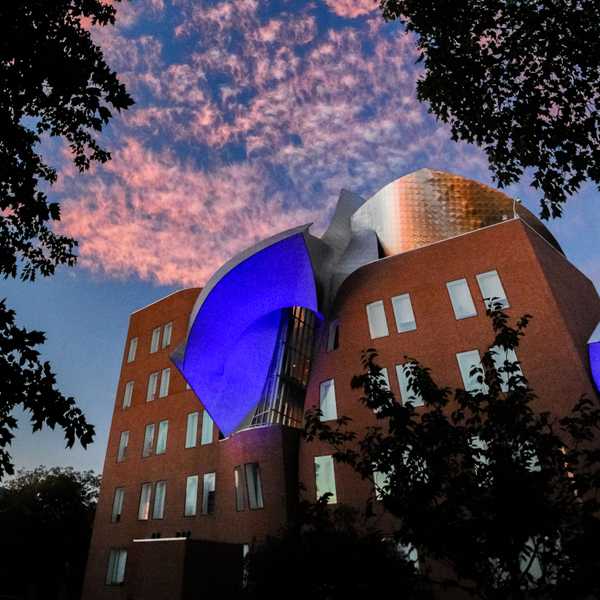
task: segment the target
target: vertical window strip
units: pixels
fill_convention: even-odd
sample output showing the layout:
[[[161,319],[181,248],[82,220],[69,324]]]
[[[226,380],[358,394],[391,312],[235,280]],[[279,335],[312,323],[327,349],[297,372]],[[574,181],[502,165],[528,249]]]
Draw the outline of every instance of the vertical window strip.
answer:
[[[397,330],[399,333],[404,332],[411,331],[416,329],[416,323],[409,292],[392,298],[392,303]]]
[[[168,420],[164,420],[159,422],[158,430],[158,434],[156,448],[156,455],[166,453],[168,430]]]
[[[124,580],[127,556],[127,551],[124,549],[111,549],[109,555],[108,567],[107,571],[106,584],[111,585],[123,584]]]
[[[142,456],[147,457],[151,455],[153,451],[154,445],[155,425],[151,423],[147,425],[145,429],[143,449]]]
[[[202,425],[201,440],[201,445],[211,444],[213,440],[213,422],[212,418],[206,410],[205,408],[203,411]]]
[[[396,365],[396,372],[398,380],[402,402],[404,404],[411,402],[415,406],[424,406],[424,401],[420,393],[413,389],[409,389],[409,379],[407,365],[410,363],[405,363]]]
[[[197,512],[198,483],[199,476],[197,475],[187,476],[186,483],[186,492],[185,501],[184,516],[195,516]]]
[[[245,498],[243,480],[243,472],[241,466],[236,466],[234,469],[234,483],[235,495],[236,511],[241,511],[245,510]]]
[[[317,499],[327,493],[331,494],[328,498],[328,503],[337,503],[337,499],[335,477],[333,458],[330,454],[323,456],[314,456],[316,495]]]
[[[198,435],[198,424],[199,412],[188,413],[187,417],[186,436],[185,447],[188,448],[195,447],[197,443]]]
[[[138,340],[137,336],[133,338],[131,338],[128,351],[128,355],[127,362],[130,363],[134,361],[136,356]]]
[[[488,389],[486,383],[478,381],[478,378],[483,376],[483,372],[482,368],[480,355],[478,350],[472,350],[455,354],[456,356],[464,386],[465,391],[475,393],[487,393]],[[473,371],[477,368],[477,372]]]
[[[162,370],[160,384],[160,388],[159,397],[162,398],[167,396],[169,392],[170,374],[170,368],[166,368]]]
[[[453,281],[446,284],[449,295],[456,319],[462,319],[477,315],[477,313],[468,284],[465,278]]]
[[[163,328],[162,345],[163,349],[169,346],[171,342],[172,334],[172,330],[173,326],[172,322],[168,322],[170,323],[165,324]]]
[[[120,521],[122,513],[123,508],[124,496],[124,488],[120,487],[115,488],[111,518],[111,522],[115,523]]]
[[[203,514],[213,514],[215,507],[216,478],[215,472],[205,473],[203,477],[203,487],[202,510]]]
[[[159,373],[155,372],[149,375],[146,402],[152,401],[156,399],[156,395],[158,383],[158,379]]]
[[[383,300],[378,300],[367,305],[366,308],[370,334],[371,338],[374,339],[387,336],[389,333]]]
[[[122,408],[124,409],[130,407],[132,403],[132,398],[134,385],[134,381],[130,381],[126,383],[123,397]]]
[[[257,463],[249,463],[245,465],[245,474],[247,486],[249,509],[260,509],[264,507],[261,478],[259,464]]]
[[[120,462],[126,459],[129,436],[129,431],[123,431],[120,436],[119,445],[117,456],[117,461]]]
[[[333,379],[329,379],[320,384],[320,407],[321,413],[320,420],[324,421],[337,419],[336,395],[335,392],[335,383]]]
[[[138,520],[149,520],[150,503],[152,488],[152,483],[144,483],[141,488],[140,499],[138,514]]]
[[[161,329],[162,328],[158,327],[153,329],[152,334],[151,342],[150,353],[155,353],[158,351],[160,338]]]
[[[501,281],[497,271],[493,270],[485,273],[477,274],[476,277],[480,291],[485,303],[486,308],[490,309],[494,304],[499,304],[502,309],[510,307]]]
[[[155,485],[155,489],[153,510],[152,519],[164,519],[164,512],[166,492],[166,481],[158,481]]]

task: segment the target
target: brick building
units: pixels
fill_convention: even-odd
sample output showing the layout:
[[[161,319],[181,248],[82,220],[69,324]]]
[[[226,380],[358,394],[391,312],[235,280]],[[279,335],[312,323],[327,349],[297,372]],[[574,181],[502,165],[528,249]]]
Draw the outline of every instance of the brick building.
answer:
[[[360,372],[360,351],[375,346],[395,396],[407,400],[402,368],[403,356],[414,356],[430,368],[439,384],[475,389],[468,372],[491,341],[491,327],[485,315],[486,298],[499,297],[513,317],[528,313],[534,316],[519,351],[520,367],[543,402],[560,414],[582,393],[593,394],[600,377],[589,357],[595,349],[593,332],[600,319],[600,301],[592,283],[567,260],[555,239],[531,213],[498,191],[455,175],[423,169],[394,181],[367,200],[343,191],[328,231],[317,239],[303,226],[261,242],[223,266],[203,288],[181,290],[131,315],[110,434],[84,589],[84,599],[188,598],[214,589],[222,593],[241,584],[243,554],[250,545],[275,532],[294,515],[300,481],[310,499],[329,490],[332,502],[363,506],[372,489],[348,468],[333,463],[328,446],[302,441],[299,434],[304,407],[320,406],[324,420],[349,415],[357,428],[374,424],[375,418],[349,387],[352,376]]]

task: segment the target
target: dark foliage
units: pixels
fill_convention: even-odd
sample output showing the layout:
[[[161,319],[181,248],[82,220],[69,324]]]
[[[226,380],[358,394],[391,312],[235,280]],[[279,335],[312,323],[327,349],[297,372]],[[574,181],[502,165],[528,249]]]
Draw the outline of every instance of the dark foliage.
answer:
[[[0,580],[3,594],[9,597],[76,600],[80,598],[100,480],[92,471],[78,472],[70,468],[61,469],[40,467],[32,471],[21,471],[0,490],[0,529],[2,533],[0,540]]]
[[[600,407],[597,399],[580,398],[568,416],[559,417],[538,409],[538,401],[517,364],[507,359],[495,366],[493,354],[517,347],[530,317],[522,317],[513,328],[503,311],[490,313],[495,334],[494,344],[474,371],[481,391],[470,392],[437,387],[428,368],[407,357],[409,390],[423,399],[426,407],[417,410],[410,401],[400,405],[386,386],[373,349],[363,354],[364,374],[353,378],[353,387],[363,390],[362,402],[377,413],[381,425],[369,428],[361,438],[352,429],[350,420],[342,417],[334,426],[319,420],[320,410],[307,414],[306,433],[309,440],[317,437],[332,444],[336,460],[350,464],[362,477],[381,482],[374,473],[385,474],[379,488],[384,509],[400,519],[396,537],[401,543],[418,547],[420,560],[435,567],[428,571],[429,582],[440,589],[459,589],[470,597],[485,599],[551,598],[578,598],[599,597],[600,585],[594,574],[600,566],[600,555],[596,542],[600,529],[598,515],[600,495]]]
[[[559,216],[566,198],[576,192],[587,179],[600,185],[600,37],[597,32],[600,19],[600,0],[567,1],[563,0],[379,0],[385,19],[401,19],[409,30],[417,34],[419,54],[425,69],[424,75],[418,84],[418,96],[439,119],[450,124],[454,139],[475,143],[484,149],[499,184],[505,186],[519,180],[525,169],[532,169],[533,184],[542,194],[542,217]]]

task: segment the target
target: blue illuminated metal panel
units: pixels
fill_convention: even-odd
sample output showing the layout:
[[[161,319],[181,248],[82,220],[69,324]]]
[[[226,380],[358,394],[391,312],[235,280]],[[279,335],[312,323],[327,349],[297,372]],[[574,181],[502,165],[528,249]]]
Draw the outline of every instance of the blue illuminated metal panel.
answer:
[[[599,322],[588,342],[588,350],[591,372],[597,391],[600,392],[600,324]]]

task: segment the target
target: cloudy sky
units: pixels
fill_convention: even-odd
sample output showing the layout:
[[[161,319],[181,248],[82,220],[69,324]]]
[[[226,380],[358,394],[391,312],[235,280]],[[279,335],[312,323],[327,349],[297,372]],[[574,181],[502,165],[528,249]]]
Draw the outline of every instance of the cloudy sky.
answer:
[[[13,448],[17,466],[69,464],[101,470],[129,313],[178,288],[202,285],[220,264],[254,241],[295,225],[313,221],[316,234],[323,230],[342,187],[368,196],[393,179],[424,166],[455,172],[493,185],[484,155],[474,147],[452,142],[446,128],[438,124],[415,99],[415,83],[419,75],[413,39],[397,25],[383,22],[372,0],[263,1],[137,0],[119,7],[117,26],[94,32],[110,64],[120,75],[137,103],[107,128],[102,141],[112,152],[114,160],[81,177],[58,147],[50,152],[49,161],[60,168],[60,178],[52,194],[61,202],[63,218],[58,229],[80,240],[79,266],[36,284],[2,283],[11,306],[17,309],[21,324],[48,332],[44,355],[53,362],[62,391],[76,397],[98,430],[97,442],[86,453],[78,449],[66,452],[60,433],[44,432],[31,437],[26,419]],[[595,189],[588,188],[570,202],[562,219],[549,224],[569,258],[600,286],[600,212]],[[507,190],[537,212],[538,200],[526,182]]]

